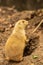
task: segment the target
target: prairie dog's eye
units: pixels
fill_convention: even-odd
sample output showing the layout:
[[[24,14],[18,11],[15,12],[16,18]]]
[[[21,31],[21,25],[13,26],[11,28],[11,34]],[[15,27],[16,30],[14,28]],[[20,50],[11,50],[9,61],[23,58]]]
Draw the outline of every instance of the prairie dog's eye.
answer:
[[[24,23],[26,21],[21,21]]]

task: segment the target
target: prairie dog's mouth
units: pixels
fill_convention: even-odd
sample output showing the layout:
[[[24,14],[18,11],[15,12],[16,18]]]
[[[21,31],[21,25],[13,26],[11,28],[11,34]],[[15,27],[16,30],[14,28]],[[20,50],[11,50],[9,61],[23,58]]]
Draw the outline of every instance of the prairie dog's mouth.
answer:
[[[29,22],[26,26],[28,28],[30,28]]]

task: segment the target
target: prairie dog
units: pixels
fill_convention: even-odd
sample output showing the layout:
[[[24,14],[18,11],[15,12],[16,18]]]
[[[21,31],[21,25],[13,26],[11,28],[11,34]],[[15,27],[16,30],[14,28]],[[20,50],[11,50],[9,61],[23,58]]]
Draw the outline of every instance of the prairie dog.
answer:
[[[25,28],[28,24],[28,21],[24,20],[19,20],[15,25],[14,29],[12,33],[9,37],[5,45],[5,55],[7,60],[10,60],[19,61],[23,60],[23,53],[25,45],[26,37],[25,32]]]

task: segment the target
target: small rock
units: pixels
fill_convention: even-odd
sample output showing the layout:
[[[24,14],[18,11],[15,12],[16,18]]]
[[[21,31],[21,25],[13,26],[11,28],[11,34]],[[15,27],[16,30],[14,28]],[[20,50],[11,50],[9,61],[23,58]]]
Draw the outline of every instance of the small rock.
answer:
[[[11,28],[7,28],[5,30],[7,31]]]
[[[36,15],[41,16],[43,16],[43,9],[40,10],[40,8],[36,13]]]
[[[11,24],[10,23],[9,28],[15,27]]]
[[[4,11],[3,9],[2,13],[6,13],[5,9]]]
[[[5,26],[6,25],[10,23],[7,21],[4,22]]]
[[[4,62],[4,59],[2,58],[0,58],[0,62]]]
[[[0,22],[3,22],[5,19],[4,18],[0,18]]]
[[[13,10],[13,8],[9,8],[11,7],[7,8],[9,11]]]
[[[5,28],[1,26],[0,27],[0,32],[4,32],[5,30]]]

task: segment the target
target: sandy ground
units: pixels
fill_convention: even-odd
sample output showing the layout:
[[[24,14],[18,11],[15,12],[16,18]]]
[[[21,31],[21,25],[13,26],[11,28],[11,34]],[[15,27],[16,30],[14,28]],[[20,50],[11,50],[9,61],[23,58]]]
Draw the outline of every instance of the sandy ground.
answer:
[[[21,12],[16,10],[16,9],[11,8],[7,7],[8,8],[4,7],[0,7],[0,65],[43,65],[43,22],[41,25],[38,29],[34,34],[30,36],[30,39],[29,36],[31,33],[35,28],[35,27],[38,25],[39,21],[40,23],[43,18],[43,9],[31,11],[28,10],[22,11]],[[4,47],[7,40],[12,31],[15,24],[19,19],[24,19],[28,20],[29,24],[27,29],[26,30],[27,35],[29,39],[29,41],[25,51],[24,50],[24,55],[27,55],[25,56],[24,56],[24,60],[18,63],[13,61],[7,61],[5,60]]]

